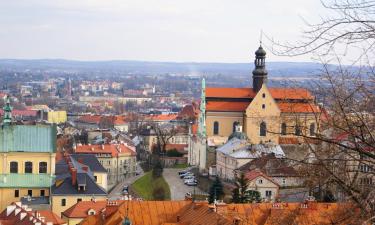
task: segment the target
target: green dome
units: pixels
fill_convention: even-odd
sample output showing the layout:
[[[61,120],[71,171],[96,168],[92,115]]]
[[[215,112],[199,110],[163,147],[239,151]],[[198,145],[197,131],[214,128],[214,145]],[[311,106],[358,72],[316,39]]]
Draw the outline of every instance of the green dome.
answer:
[[[246,134],[242,132],[236,132],[238,131],[234,132],[228,137],[228,141],[234,138],[236,138],[242,140],[247,140],[248,138]]]

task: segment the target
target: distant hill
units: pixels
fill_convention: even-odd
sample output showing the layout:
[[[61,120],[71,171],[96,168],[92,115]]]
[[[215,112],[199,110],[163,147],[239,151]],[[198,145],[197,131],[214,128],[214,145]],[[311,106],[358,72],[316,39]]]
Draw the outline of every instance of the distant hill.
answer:
[[[201,75],[201,74],[210,75],[215,74],[247,76],[253,69],[253,63],[203,63],[185,62],[181,63],[173,62],[161,62],[139,61],[122,60],[108,61],[82,61],[55,59],[39,59],[31,60],[9,59],[0,59],[0,69],[15,70],[30,70],[53,71],[78,72],[116,72],[132,74],[168,74]],[[310,76],[319,73],[322,67],[319,63],[301,62],[267,62],[267,68],[270,77],[281,77],[285,76],[292,77]]]

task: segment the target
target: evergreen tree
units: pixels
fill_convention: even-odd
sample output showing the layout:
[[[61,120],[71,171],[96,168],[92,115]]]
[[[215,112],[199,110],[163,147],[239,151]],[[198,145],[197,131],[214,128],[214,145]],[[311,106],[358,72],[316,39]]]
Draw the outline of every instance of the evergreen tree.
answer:
[[[235,203],[245,203],[249,202],[248,195],[246,194],[248,187],[249,180],[246,178],[244,173],[241,173],[240,176],[236,176],[235,184],[236,188],[233,190],[232,195],[232,201]]]
[[[215,181],[214,182],[211,186],[209,190],[209,203],[213,203],[215,200],[219,200],[220,199],[224,196],[223,187],[223,186],[219,178],[220,177],[216,177]]]
[[[261,197],[259,191],[253,190],[249,190],[245,192],[245,196],[246,202],[259,202],[261,201]]]

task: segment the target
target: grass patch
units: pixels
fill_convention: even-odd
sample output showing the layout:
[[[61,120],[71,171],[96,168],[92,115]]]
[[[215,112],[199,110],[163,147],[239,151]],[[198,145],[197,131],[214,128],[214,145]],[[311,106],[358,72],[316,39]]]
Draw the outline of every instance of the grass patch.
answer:
[[[164,189],[166,198],[164,199],[166,200],[170,200],[170,191],[168,183],[165,180],[162,176],[157,178],[153,178],[152,173],[152,171],[148,171],[150,172],[145,173],[145,175],[136,180],[131,186],[132,190],[136,192],[136,194],[143,198],[145,200],[154,200],[153,191],[158,188],[160,188]]]
[[[186,164],[177,164],[172,167],[173,168],[178,168],[183,169],[188,167],[188,164],[184,163]]]

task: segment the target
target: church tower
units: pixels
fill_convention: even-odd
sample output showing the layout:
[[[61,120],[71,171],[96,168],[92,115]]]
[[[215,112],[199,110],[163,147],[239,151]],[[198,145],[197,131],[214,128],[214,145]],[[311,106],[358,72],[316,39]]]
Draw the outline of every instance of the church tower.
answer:
[[[265,67],[265,61],[266,51],[262,48],[261,44],[258,49],[255,53],[256,59],[255,57],[254,65],[255,63],[255,68],[252,73],[253,73],[253,89],[256,93],[257,92],[261,89],[262,85],[267,83],[267,75],[268,73]]]

